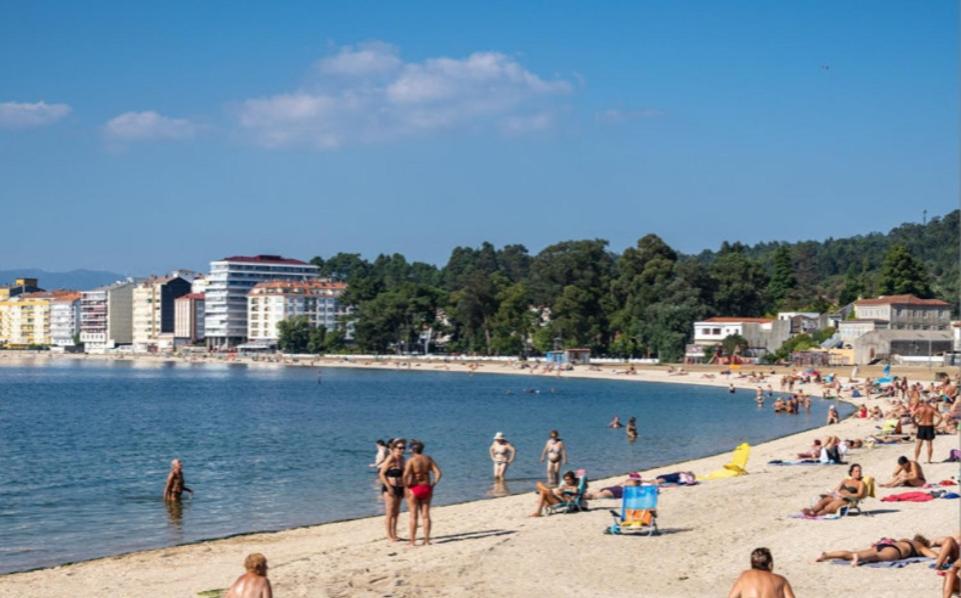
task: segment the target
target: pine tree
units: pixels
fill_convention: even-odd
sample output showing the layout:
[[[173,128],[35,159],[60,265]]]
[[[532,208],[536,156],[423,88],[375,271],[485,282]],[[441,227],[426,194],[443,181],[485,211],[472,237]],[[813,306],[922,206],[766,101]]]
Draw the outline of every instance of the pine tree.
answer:
[[[922,298],[929,298],[932,294],[928,274],[923,264],[914,258],[904,245],[899,244],[892,247],[887,253],[882,264],[879,285],[879,292],[885,295],[912,294]]]

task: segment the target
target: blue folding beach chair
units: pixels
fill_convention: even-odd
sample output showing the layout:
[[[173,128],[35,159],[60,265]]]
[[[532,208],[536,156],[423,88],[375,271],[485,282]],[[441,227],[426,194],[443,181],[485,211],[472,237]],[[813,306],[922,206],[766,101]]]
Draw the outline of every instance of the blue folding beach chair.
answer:
[[[615,510],[610,511],[614,518],[614,523],[604,531],[609,534],[616,534],[637,533],[641,535],[651,536],[659,534],[657,523],[657,505],[659,491],[657,485],[645,485],[641,486],[625,486],[623,490],[622,505],[620,513]]]
[[[578,486],[576,494],[570,495],[563,501],[547,507],[547,514],[551,515],[559,513],[571,513],[588,510],[584,496],[586,492],[587,484],[587,476],[585,471],[579,477]]]

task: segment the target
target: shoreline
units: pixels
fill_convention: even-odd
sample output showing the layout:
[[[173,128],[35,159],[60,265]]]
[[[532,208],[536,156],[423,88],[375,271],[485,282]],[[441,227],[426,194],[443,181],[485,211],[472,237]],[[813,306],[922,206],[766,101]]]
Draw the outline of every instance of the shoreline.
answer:
[[[66,595],[76,591],[70,580],[76,573],[112,569],[116,563],[132,561],[157,566],[174,554],[189,553],[206,553],[237,545],[268,545],[294,541],[301,536],[322,536],[329,532],[346,528],[362,528],[369,534],[368,528],[377,528],[371,541],[377,542],[383,516],[373,515],[264,532],[248,532],[161,548],[129,552],[53,566],[9,573],[0,576],[0,594],[25,584],[30,587],[39,581],[50,595],[62,595],[51,592],[55,589]],[[874,423],[870,420],[855,420],[849,417],[835,426],[820,425],[808,430],[771,439],[752,447],[752,458],[747,469],[753,474],[758,471],[759,476],[751,475],[715,482],[707,482],[694,487],[666,490],[665,495],[670,496],[702,488],[716,488],[727,483],[742,485],[747,481],[763,477],[765,466],[757,464],[764,454],[795,450],[787,447],[806,446],[809,442],[801,443],[802,438],[822,437],[830,431],[839,435],[850,435],[850,428],[863,428],[865,423]],[[559,377],[568,377],[683,384],[695,384],[725,387],[731,382],[738,388],[755,388],[757,384],[744,379],[718,377],[712,380],[698,378],[697,374],[710,369],[695,369],[688,376],[668,376],[663,366],[637,368],[637,376],[615,375],[608,368],[596,373],[582,368],[573,372],[565,372]],[[488,511],[503,512],[503,508],[518,502],[532,502],[529,491],[502,497],[486,497],[438,506],[433,509],[435,521],[447,519],[450,514],[465,511]],[[725,462],[733,447],[723,447],[722,452],[679,462],[644,468],[645,478],[672,469],[692,469],[700,475]],[[534,377],[541,376],[528,371],[485,364],[475,373],[510,374]],[[341,363],[319,363],[317,367],[349,367],[373,369],[403,369],[389,362],[373,364]],[[592,501],[591,513],[606,512],[599,504],[617,506],[617,501],[603,501]],[[597,488],[626,476],[622,474],[592,481]],[[227,568],[231,573],[237,569],[243,554],[231,559]],[[815,470],[800,471],[796,468],[785,467],[776,473],[789,474],[791,469],[800,474],[815,473]],[[237,574],[229,575],[219,584],[205,587],[225,587]],[[879,454],[901,446],[880,447],[869,452]],[[829,522],[801,522],[809,526],[829,525]],[[430,368],[408,368],[412,371],[435,371]],[[466,368],[453,368],[449,371],[468,373]],[[193,586],[192,596],[205,588]],[[769,367],[758,367],[754,370],[769,372]],[[887,474],[879,472],[870,472],[879,478]],[[835,399],[856,405],[848,398]],[[737,574],[732,571],[726,575],[732,580]],[[575,520],[583,516],[579,514],[565,519]],[[5,355],[0,358],[0,365],[8,361]],[[769,382],[774,387],[777,380],[772,376]],[[861,456],[856,454],[849,457],[852,462]],[[272,577],[276,586],[283,579]],[[130,583],[129,575],[125,574],[120,577]],[[125,590],[119,593],[130,592],[129,586],[121,585]],[[265,554],[271,559],[271,550],[264,549]],[[866,402],[871,406],[879,401],[875,399]],[[406,522],[406,518],[402,513],[401,528]],[[154,357],[147,357],[156,363],[162,361]],[[544,519],[553,522],[559,519],[554,517]],[[938,437],[943,441],[938,444],[944,446],[945,437]],[[840,475],[840,471],[834,470],[834,477]],[[406,584],[410,579],[399,577]],[[669,589],[665,587],[666,595],[671,595]],[[952,532],[946,528],[943,535]],[[172,595],[185,595],[182,591]],[[272,565],[272,572],[279,568]],[[806,392],[813,390],[809,385]],[[525,515],[528,509],[521,509]],[[864,518],[851,518],[858,521]],[[409,595],[402,592],[396,595]],[[435,528],[441,527],[435,522]]]

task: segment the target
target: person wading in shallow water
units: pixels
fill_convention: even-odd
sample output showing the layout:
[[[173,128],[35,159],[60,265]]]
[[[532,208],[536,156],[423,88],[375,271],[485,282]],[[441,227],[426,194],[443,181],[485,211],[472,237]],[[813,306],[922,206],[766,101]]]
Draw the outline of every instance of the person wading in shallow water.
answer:
[[[194,494],[192,490],[186,486],[182,467],[182,463],[180,459],[173,459],[171,462],[171,469],[167,478],[164,490],[164,500],[169,502],[172,501],[180,501],[184,491]]]
[[[547,482],[550,484],[558,484],[560,466],[568,463],[567,453],[565,444],[559,437],[559,432],[556,430],[552,430],[542,452],[540,459],[542,463],[547,459]]]
[[[412,440],[409,445],[412,455],[408,460],[404,468],[403,481],[408,490],[409,527],[410,545],[416,547],[416,534],[419,517],[422,521],[423,533],[424,537],[423,544],[429,546],[431,528],[430,507],[433,489],[443,476],[441,470],[431,457],[423,454],[424,444],[418,440]]]

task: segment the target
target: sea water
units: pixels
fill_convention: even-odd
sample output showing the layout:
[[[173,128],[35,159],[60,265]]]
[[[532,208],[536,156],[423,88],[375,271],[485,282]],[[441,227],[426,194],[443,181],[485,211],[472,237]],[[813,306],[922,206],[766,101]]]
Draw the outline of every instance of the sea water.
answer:
[[[586,468],[592,479],[727,451],[742,441],[756,443],[824,424],[828,402],[817,400],[811,413],[776,416],[770,406],[756,407],[753,391],[691,385],[443,372],[424,367],[406,371],[141,362],[46,361],[9,363],[0,369],[0,572],[8,572],[252,531],[270,530],[383,513],[373,462],[376,438],[420,438],[444,472],[435,494],[435,505],[527,491],[545,474],[539,456],[550,429],[558,429],[568,448],[571,468]],[[518,450],[504,487],[494,488],[488,451],[494,433],[502,431]],[[182,458],[187,485],[196,491],[178,506],[165,505],[161,494],[172,457]],[[606,428],[613,415],[638,417],[639,439],[631,444],[623,431]]]

